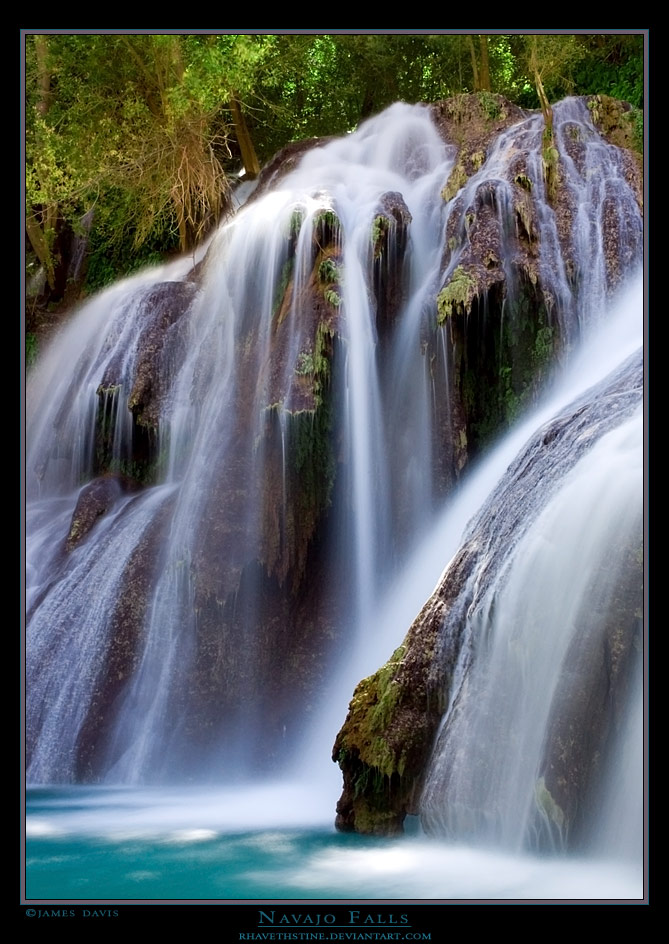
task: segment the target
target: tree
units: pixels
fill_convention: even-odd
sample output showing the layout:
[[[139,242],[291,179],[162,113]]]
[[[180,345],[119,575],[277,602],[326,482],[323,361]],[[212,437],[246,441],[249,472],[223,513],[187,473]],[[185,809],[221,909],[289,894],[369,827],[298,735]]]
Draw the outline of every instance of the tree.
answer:
[[[287,142],[311,136],[342,134],[397,100],[430,102],[464,92],[496,90],[524,107],[540,106],[551,138],[552,100],[570,90],[618,94],[639,105],[643,91],[643,36],[587,35],[349,34],[137,34],[32,34],[26,37],[26,232],[52,290],[58,269],[58,234],[94,207],[91,278],[100,283],[168,249],[192,249],[226,211],[231,177],[243,165],[250,177]]]
[[[137,35],[62,35],[27,37],[26,227],[34,250],[53,283],[52,236],[58,221],[73,221],[95,203],[103,216],[113,208],[113,239],[141,248],[155,233],[173,234],[182,250],[191,249],[225,210],[229,189],[230,142],[236,130],[247,162],[257,172],[258,164],[244,119],[242,99],[254,82],[255,48],[251,37]]]

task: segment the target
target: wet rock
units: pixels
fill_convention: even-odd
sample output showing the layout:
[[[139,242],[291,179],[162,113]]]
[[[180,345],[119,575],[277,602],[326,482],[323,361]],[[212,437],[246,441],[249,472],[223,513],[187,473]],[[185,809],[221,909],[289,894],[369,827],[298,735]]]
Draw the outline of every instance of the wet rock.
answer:
[[[113,735],[120,707],[129,684],[140,663],[148,610],[154,589],[155,569],[160,556],[172,509],[170,501],[164,503],[128,560],[119,588],[118,598],[112,611],[109,615],[108,646],[104,659],[104,670],[96,680],[76,744],[76,779],[81,782],[96,782],[114,761],[118,760],[113,751]]]
[[[122,485],[120,479],[114,476],[106,476],[92,481],[81,490],[73,514],[65,545],[67,550],[71,551],[85,539],[99,518],[108,512],[114,505],[122,493]]]
[[[154,286],[147,295],[142,306],[145,324],[139,340],[135,363],[135,369],[127,405],[132,412],[136,423],[141,426],[157,428],[164,400],[171,382],[170,362],[177,362],[184,345],[183,336],[174,327],[193,302],[197,289],[191,282],[168,282]]]
[[[334,139],[329,137],[317,137],[290,143],[280,150],[262,169],[258,179],[258,184],[248,202],[254,201],[268,192],[284,177],[295,169],[304,154],[327,143]]]
[[[533,434],[467,530],[462,545],[399,648],[378,672],[358,684],[333,749],[333,759],[340,765],[345,782],[337,808],[336,828],[374,834],[392,834],[400,831],[405,815],[418,812],[418,801],[439,725],[452,693],[456,664],[460,679],[466,678],[472,656],[462,649],[468,613],[473,612],[503,568],[518,542],[536,519],[563,478],[592,444],[637,409],[644,389],[641,357],[633,357],[592,395],[577,401]],[[582,675],[571,697],[571,683],[565,682],[564,697],[557,696],[549,738],[550,745],[541,796],[566,827],[577,831],[584,804],[581,800],[604,753],[617,716],[610,712],[611,699],[624,706],[630,654],[638,642],[642,570],[639,556],[630,548],[629,567],[616,599],[608,612],[592,615],[600,631],[575,642],[572,663]]]
[[[373,220],[371,238],[374,267],[373,275],[375,296],[377,302],[376,319],[377,327],[382,337],[386,328],[394,322],[406,297],[406,282],[404,270],[404,259],[412,217],[401,194],[396,192],[386,192],[380,199],[377,212]]]
[[[160,282],[143,295],[137,306],[136,317],[141,324],[133,356],[129,359],[121,352],[111,360],[97,389],[98,400],[96,422],[95,471],[99,474],[110,472],[130,478],[142,485],[153,483],[158,478],[160,420],[168,418],[167,404],[176,366],[182,359],[186,343],[181,320],[193,302],[199,288],[194,282]]]

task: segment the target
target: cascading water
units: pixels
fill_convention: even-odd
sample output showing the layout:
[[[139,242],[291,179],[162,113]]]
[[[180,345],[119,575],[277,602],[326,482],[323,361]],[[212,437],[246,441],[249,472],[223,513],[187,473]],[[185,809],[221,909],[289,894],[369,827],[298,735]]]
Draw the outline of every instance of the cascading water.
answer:
[[[563,161],[566,212],[559,219],[547,197],[541,160],[541,118],[533,115],[504,130],[468,181],[445,203],[439,194],[454,168],[455,150],[443,143],[426,108],[397,105],[346,138],[315,147],[271,191],[254,197],[217,234],[195,276],[187,260],[114,288],[84,306],[29,377],[27,479],[27,674],[28,775],[30,783],[236,781],[320,765],[310,732],[319,732],[317,703],[343,660],[347,664],[332,699],[341,720],[352,682],[385,659],[434,584],[463,524],[480,504],[464,490],[430,538],[436,554],[421,555],[421,542],[462,470],[464,365],[455,314],[437,327],[435,297],[460,266],[467,268],[479,221],[489,209],[510,256],[497,260],[507,292],[500,324],[482,328],[499,339],[496,371],[502,379],[502,336],[518,315],[524,284],[543,284],[547,334],[568,344],[604,315],[603,298],[641,259],[641,218],[618,156],[595,132],[582,101],[555,106],[555,131]],[[627,547],[640,533],[640,417],[626,416],[556,480],[519,530],[499,558],[469,615],[458,685],[453,689],[424,795],[423,814],[429,831],[518,850],[541,828],[559,846],[561,809],[542,764],[546,729],[559,740],[563,720],[554,705],[570,698],[560,671],[578,675],[578,630],[593,609],[615,605],[616,569],[605,584],[592,587],[591,565],[615,539]],[[621,707],[603,764],[614,765],[615,737],[630,751],[639,728]],[[520,212],[531,234],[532,273],[512,256]],[[525,427],[506,443],[502,468],[481,466],[487,491],[531,430]],[[592,846],[611,849],[606,813],[591,828]],[[518,188],[533,191],[534,221],[519,206]],[[614,789],[605,805],[637,820]],[[606,246],[614,212],[621,251]],[[539,641],[530,633],[548,610],[552,616]],[[396,581],[403,604],[384,609]],[[510,677],[524,702],[507,700]],[[586,546],[581,522],[591,521]],[[422,895],[407,877],[407,893]]]
[[[466,587],[467,615],[456,678],[420,805],[425,825],[438,833],[513,849],[563,847],[583,842],[602,799],[591,783],[601,777],[602,753],[611,740],[607,727],[622,726],[630,696],[635,710],[641,691],[628,695],[627,675],[640,669],[642,509],[642,419],[639,407],[641,366],[635,367],[631,401],[618,389],[602,392],[602,409],[609,423],[612,409],[616,427],[602,436],[595,423],[578,430],[579,437],[594,440],[588,452],[553,487],[548,480],[537,495],[527,481],[527,501],[516,492],[498,489],[481,512],[501,529],[490,536],[495,558],[476,567],[476,588]],[[521,538],[503,533],[508,517],[499,505],[506,500],[521,506],[527,532]],[[637,763],[633,789],[626,792],[630,808],[639,807],[643,773]],[[575,437],[565,436],[564,449],[572,456],[580,449]],[[565,459],[553,451],[549,461],[559,468]],[[555,473],[539,468],[541,478]],[[532,464],[525,454],[523,466]]]
[[[425,111],[399,106],[352,137],[313,151],[276,191],[249,206],[218,234],[208,253],[203,285],[194,301],[188,292],[168,329],[179,335],[179,343],[162,339],[161,395],[145,410],[146,386],[136,364],[157,343],[147,330],[141,295],[129,289],[95,332],[99,352],[92,351],[84,329],[72,329],[61,344],[61,357],[80,364],[61,403],[45,381],[41,400],[32,397],[39,424],[27,463],[31,487],[45,503],[96,473],[127,473],[129,445],[140,432],[153,436],[154,489],[169,506],[149,578],[152,587],[136,625],[131,675],[114,694],[114,730],[106,725],[104,757],[96,747],[95,776],[125,783],[172,776],[204,761],[188,752],[194,729],[215,726],[200,715],[219,711],[215,691],[205,706],[188,697],[188,688],[221,687],[225,705],[223,730],[206,732],[200,749],[219,774],[224,766],[237,777],[254,750],[254,738],[267,720],[253,697],[267,681],[272,653],[262,646],[262,596],[274,591],[253,561],[262,562],[274,579],[299,581],[316,519],[331,500],[332,484],[312,483],[314,508],[302,514],[287,506],[286,439],[292,437],[292,462],[310,427],[333,422],[319,412],[328,379],[317,377],[324,338],[340,337],[342,363],[331,382],[342,402],[336,405],[346,482],[337,488],[345,496],[331,542],[343,562],[339,577],[348,589],[337,605],[340,621],[365,621],[398,539],[393,533],[393,501],[387,480],[401,475],[392,420],[382,408],[383,388],[391,385],[413,437],[398,448],[415,453],[410,487],[413,514],[403,516],[409,534],[417,534],[432,501],[428,376],[417,336],[440,263],[439,187],[450,168],[447,151]],[[41,720],[48,711],[51,725],[65,729],[72,746],[87,733],[81,731],[97,676],[111,644],[104,631],[114,620],[123,572],[130,567],[135,545],[122,532],[128,513],[108,499],[105,522],[127,554],[115,562],[116,579],[95,584],[99,610],[106,611],[96,643],[98,654],[73,700],[79,704],[74,718],[31,689],[31,775],[46,780],[79,777],[76,764],[61,757],[52,767],[53,742]],[[394,251],[396,241],[381,228],[401,224],[383,211],[386,194],[398,196],[418,249],[406,260],[409,303],[399,352],[415,349],[398,378],[381,378],[376,367],[377,309],[373,274],[383,245]],[[202,640],[202,609],[218,607],[228,640]],[[301,470],[306,477],[332,477],[340,456],[317,456]],[[58,563],[84,598],[91,586],[86,576],[73,576],[79,547]],[[53,620],[49,596],[37,603],[31,627]],[[47,674],[37,648],[30,646],[29,673]],[[46,563],[33,538],[30,566],[39,574]],[[105,303],[105,296],[78,317],[88,324]],[[316,309],[316,331],[304,319],[305,304]],[[277,461],[273,437],[278,426],[283,443]],[[303,547],[296,552],[289,543],[301,529]],[[203,659],[221,663],[216,679]],[[161,272],[161,284],[147,292],[159,295],[167,280]],[[314,301],[314,277],[323,283]],[[271,491],[274,477],[281,479],[281,490]],[[267,538],[269,516],[277,534]],[[77,494],[70,491],[70,514]]]

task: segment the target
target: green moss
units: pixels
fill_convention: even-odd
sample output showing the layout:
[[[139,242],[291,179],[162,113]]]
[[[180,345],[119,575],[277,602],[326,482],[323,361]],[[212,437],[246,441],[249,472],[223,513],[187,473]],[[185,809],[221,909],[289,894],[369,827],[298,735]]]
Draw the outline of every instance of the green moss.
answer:
[[[385,835],[396,832],[397,814],[394,810],[384,810],[380,808],[370,807],[365,802],[356,806],[356,831],[367,834]],[[374,792],[365,790],[365,796],[374,796],[387,794],[388,790],[383,785]]]
[[[514,389],[512,379],[512,367],[507,365],[500,368],[500,399],[502,407],[502,415],[507,424],[511,424],[518,415],[520,411],[522,400]]]
[[[318,326],[314,344],[314,374],[317,386],[315,390],[317,397],[321,397],[326,387],[329,387],[330,379],[330,359],[334,330],[325,322],[321,321]]]
[[[515,183],[527,192],[531,192],[533,185],[532,181],[526,174],[518,173],[514,178]]]
[[[31,332],[27,332],[25,338],[25,357],[26,367],[30,367],[37,359],[38,347],[37,336]]]
[[[485,152],[481,151],[474,151],[471,156],[471,160],[472,164],[476,171],[477,171],[482,167],[485,162],[486,157]]]
[[[533,363],[536,368],[541,369],[551,362],[553,355],[555,345],[554,338],[554,328],[550,325],[545,325],[538,328],[535,339],[533,351]]]
[[[331,258],[327,257],[321,261],[318,267],[318,275],[321,283],[328,284],[336,282],[339,276],[338,268],[334,261]]]
[[[535,802],[538,808],[560,831],[564,828],[566,821],[565,815],[562,809],[556,802],[546,786],[544,778],[542,776],[535,784]]]
[[[340,222],[338,217],[333,209],[329,208],[320,211],[314,216],[313,221],[314,233],[317,244],[323,247],[339,242],[340,226]]]
[[[371,241],[373,258],[377,260],[381,258],[391,224],[389,219],[384,215],[379,214],[373,219],[370,236]]]
[[[290,256],[282,265],[280,275],[275,288],[272,310],[272,317],[275,318],[281,311],[287,289],[292,281],[295,261],[294,256]]]
[[[644,115],[642,110],[638,108],[633,108],[629,114],[629,121],[632,126],[632,139],[634,149],[642,156],[644,152]]]
[[[450,202],[456,195],[459,191],[466,183],[468,178],[464,165],[460,159],[452,171],[445,186],[440,193],[445,202]]]
[[[330,388],[330,361],[333,330],[322,321],[317,329],[313,350],[300,353],[295,371],[298,375],[311,377],[315,409],[292,414],[289,428],[290,438],[290,451],[299,488],[297,503],[302,512],[310,516],[317,515],[330,504],[336,468],[331,436],[333,420],[330,399],[327,395]]]
[[[324,293],[324,297],[327,302],[334,307],[337,308],[341,305],[341,298],[339,294],[333,289],[326,289]]]
[[[337,290],[342,277],[341,270],[337,262],[337,250],[336,245],[327,247],[320,252],[316,261],[316,269],[319,288],[323,295],[324,300],[333,307],[338,308],[341,303],[341,296]]]
[[[448,283],[442,289],[437,297],[437,305],[438,315],[437,320],[439,325],[443,324],[448,318],[456,315],[468,313],[471,309],[472,303],[478,292],[476,279],[462,266],[457,266]]]
[[[325,404],[315,411],[303,411],[291,414],[290,433],[290,445],[294,468],[299,488],[297,503],[304,510],[321,510],[329,506],[335,471],[335,463],[330,440],[332,420],[330,411]]]
[[[487,120],[493,121],[500,117],[502,110],[497,97],[490,92],[485,90],[478,93],[479,104]]]
[[[618,100],[606,95],[597,95],[589,97],[588,106],[592,114],[593,122],[606,137],[615,145],[633,150],[642,157],[643,153],[643,111],[636,107],[630,107]]]
[[[132,401],[125,403],[119,400],[122,394],[122,385],[118,384],[99,385],[97,392],[98,398],[95,425],[95,473],[99,475],[110,473],[132,481],[141,486],[153,484],[162,476],[166,464],[169,447],[164,436],[161,451],[158,451],[159,429],[131,408],[138,405]],[[133,423],[130,441],[125,443],[120,456],[114,447],[117,424],[120,419],[119,414],[121,410],[131,410]]]
[[[392,722],[401,704],[401,685],[395,680],[407,648],[403,644],[393,654],[386,664],[373,675],[361,681],[355,690],[352,702],[354,740],[358,748],[360,764],[359,777],[367,778],[372,775],[389,777],[395,774],[403,775],[406,767],[406,747],[409,739],[402,739],[402,748],[398,751],[388,738],[392,727]],[[341,747],[347,751],[346,739]],[[365,779],[364,790],[368,786]]]
[[[288,231],[287,235],[290,237],[294,237],[298,235],[303,223],[305,215],[304,209],[300,207],[294,210],[293,211],[289,220],[288,227]]]
[[[541,388],[553,361],[556,348],[559,343],[559,329],[550,319],[545,299],[533,284],[530,275],[521,270],[514,294],[503,299],[489,296],[472,310],[471,317],[466,320],[459,318],[453,326],[457,343],[457,354],[453,376],[463,409],[463,424],[468,437],[467,458],[473,457],[494,436],[509,425],[533,400]],[[466,454],[463,446],[456,439],[456,463]],[[448,297],[442,311],[452,314],[453,300]],[[504,309],[502,324],[494,317],[503,303]]]
[[[369,716],[369,723],[371,731],[385,732],[400,702],[401,688],[394,678],[405,653],[405,646],[401,645],[393,654],[390,659],[379,671],[374,677],[378,695],[376,704]],[[385,750],[385,746],[382,742],[377,745],[377,751]]]
[[[308,351],[300,352],[295,369],[295,373],[299,376],[313,376],[314,372],[314,364],[312,352]]]

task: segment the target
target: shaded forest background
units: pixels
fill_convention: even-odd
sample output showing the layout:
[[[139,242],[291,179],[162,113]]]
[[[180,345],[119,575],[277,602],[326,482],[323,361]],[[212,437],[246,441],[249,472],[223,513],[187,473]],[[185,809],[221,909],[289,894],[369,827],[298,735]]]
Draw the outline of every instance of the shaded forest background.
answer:
[[[35,354],[38,335],[64,307],[122,276],[174,253],[193,250],[231,207],[231,189],[241,176],[252,177],[284,145],[303,138],[343,134],[395,101],[430,102],[465,93],[499,93],[525,109],[541,108],[550,132],[551,103],[568,94],[605,94],[629,102],[634,109],[639,148],[643,139],[644,34],[557,35],[212,35],[25,35],[26,257],[26,349],[29,362]]]

